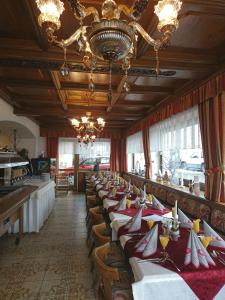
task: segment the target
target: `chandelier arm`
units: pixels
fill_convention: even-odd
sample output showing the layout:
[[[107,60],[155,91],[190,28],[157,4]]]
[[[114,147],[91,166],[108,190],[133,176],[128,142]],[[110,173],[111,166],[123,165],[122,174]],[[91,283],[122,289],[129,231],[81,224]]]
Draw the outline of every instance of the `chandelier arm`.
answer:
[[[93,16],[95,22],[99,22],[100,21],[99,14],[96,8],[92,7],[89,7],[87,8],[80,3],[80,1],[76,0],[68,0],[69,3],[71,7],[73,12],[76,19],[81,20],[82,20],[90,15],[94,15]]]
[[[118,6],[118,10],[117,8],[118,12],[118,16],[120,19],[120,15],[122,12],[128,17],[132,17],[133,9],[134,8],[130,8],[125,5],[121,4],[119,5]]]
[[[63,47],[67,47],[69,46],[80,38],[81,35],[85,35],[87,26],[82,26],[77,30],[76,30],[74,34],[71,35],[68,39],[64,40],[62,40],[62,43]]]
[[[143,38],[144,38],[147,43],[153,46],[154,46],[155,49],[159,49],[162,45],[162,42],[160,40],[156,40],[151,37],[143,28],[140,24],[134,21],[130,22],[129,25],[133,27],[136,31],[140,33]]]
[[[95,126],[94,125],[94,129],[99,133],[101,132],[101,130]]]

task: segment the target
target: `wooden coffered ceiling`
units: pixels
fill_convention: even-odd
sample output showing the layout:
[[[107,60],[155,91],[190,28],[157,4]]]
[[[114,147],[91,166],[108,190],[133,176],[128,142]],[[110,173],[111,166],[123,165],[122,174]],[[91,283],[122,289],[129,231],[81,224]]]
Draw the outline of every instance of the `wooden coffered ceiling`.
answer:
[[[112,78],[113,96],[112,106],[108,105],[107,94],[109,77],[107,65],[99,62],[98,66],[95,70],[93,78],[96,88],[92,100],[87,94],[90,75],[83,65],[77,49],[73,45],[68,52],[68,60],[71,66],[72,70],[69,78],[63,78],[59,70],[63,62],[63,54],[61,50],[49,44],[44,33],[37,24],[38,11],[34,0],[1,0],[0,21],[0,95],[14,106],[15,114],[29,117],[36,120],[42,128],[63,129],[70,127],[69,118],[78,117],[89,111],[95,116],[103,116],[106,120],[106,127],[111,129],[116,128],[123,129],[128,128],[136,122],[158,108],[159,106],[175,100],[177,96],[181,94],[206,77],[224,66],[225,56],[225,0],[183,0],[183,6],[179,16],[180,22],[179,29],[174,33],[169,47],[160,51],[160,76],[155,79],[155,55],[153,49],[139,36],[137,56],[132,62],[132,67],[129,72],[130,92],[126,94],[122,89],[124,77],[119,63],[114,65]],[[66,9],[61,18],[62,26],[58,33],[59,37],[66,38],[72,34],[78,26],[78,22],[74,18],[66,0],[64,0]],[[153,12],[156,1],[150,0],[147,8],[139,22],[154,38],[157,34],[157,21]],[[80,1],[86,6],[93,5],[99,8],[103,1]],[[124,1],[116,1],[131,6],[134,1],[130,0]]]

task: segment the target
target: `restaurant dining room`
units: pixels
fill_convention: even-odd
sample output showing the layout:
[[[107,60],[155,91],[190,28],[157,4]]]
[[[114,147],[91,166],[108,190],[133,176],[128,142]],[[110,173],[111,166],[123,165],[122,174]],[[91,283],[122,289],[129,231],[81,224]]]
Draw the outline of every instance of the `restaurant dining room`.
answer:
[[[0,19],[0,300],[225,300],[225,0],[1,0]]]

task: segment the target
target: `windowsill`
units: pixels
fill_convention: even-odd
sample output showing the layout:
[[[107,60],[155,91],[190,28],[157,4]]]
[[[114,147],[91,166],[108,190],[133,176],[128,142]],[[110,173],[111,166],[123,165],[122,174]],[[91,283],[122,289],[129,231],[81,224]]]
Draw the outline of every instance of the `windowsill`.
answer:
[[[181,187],[176,185],[166,184],[168,183],[159,182],[155,180],[146,179],[143,177],[139,175],[136,175],[132,173],[127,172],[128,176],[129,175],[135,176],[147,182],[150,181],[159,185],[163,187],[166,187],[171,189],[172,190],[180,191],[181,192],[192,196],[195,197],[199,198],[203,200],[207,200],[204,195],[204,192],[202,191],[201,190],[199,195],[197,195],[195,194],[190,192],[188,188],[189,187]]]

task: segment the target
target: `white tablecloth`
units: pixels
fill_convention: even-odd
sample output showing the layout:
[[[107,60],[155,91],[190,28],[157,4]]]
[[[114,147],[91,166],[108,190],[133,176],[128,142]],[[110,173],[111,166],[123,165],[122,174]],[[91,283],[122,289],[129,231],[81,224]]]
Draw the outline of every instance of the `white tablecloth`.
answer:
[[[54,206],[55,200],[55,182],[51,181],[43,184],[39,188],[39,189],[35,191],[31,194],[29,199],[25,202],[23,206],[24,220],[23,224],[24,232],[39,232],[40,228],[43,226],[45,221],[48,217],[52,210]],[[19,230],[19,220],[11,226],[9,232],[13,233],[17,233]]]
[[[118,201],[117,200],[113,200],[106,198],[103,200],[103,206],[105,209],[109,209],[108,208],[117,204],[118,204]]]
[[[136,262],[140,259],[132,257],[129,261],[132,268],[135,279],[135,283],[132,284],[132,288],[134,300],[147,300],[151,299],[158,300],[173,300],[177,299],[182,300],[205,300],[203,299],[199,299],[196,295],[188,285],[179,274],[163,267],[157,264],[149,262],[144,262],[140,263]],[[214,298],[214,300],[225,300],[225,285]]]
[[[103,185],[101,184],[97,184],[96,187],[96,191],[99,192],[97,191],[103,187]]]
[[[109,191],[100,190],[98,193],[99,198],[101,199],[105,196],[108,195]]]

